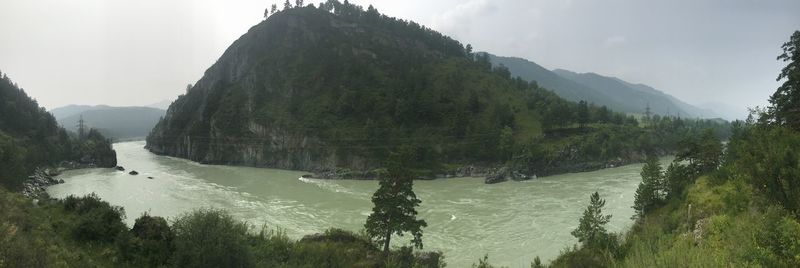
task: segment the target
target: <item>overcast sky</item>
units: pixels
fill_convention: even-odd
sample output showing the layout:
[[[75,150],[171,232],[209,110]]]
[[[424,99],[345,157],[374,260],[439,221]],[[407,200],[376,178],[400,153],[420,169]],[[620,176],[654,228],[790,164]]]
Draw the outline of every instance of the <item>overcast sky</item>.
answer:
[[[593,72],[651,86],[694,104],[718,101],[741,107],[763,105],[779,83],[774,80],[783,64],[775,60],[782,43],[786,42],[793,31],[800,29],[800,1],[724,0],[649,1],[629,0],[574,0],[556,1],[534,0],[383,0],[379,1],[353,0],[362,6],[372,4],[382,13],[419,22],[465,43],[471,43],[477,50],[530,59],[549,69],[561,68],[581,72]],[[0,68],[48,109],[71,104],[144,105],[175,97],[184,92],[186,84],[196,82],[233,41],[262,19],[263,9],[274,2],[282,6],[282,1],[142,0],[2,0],[0,11]]]

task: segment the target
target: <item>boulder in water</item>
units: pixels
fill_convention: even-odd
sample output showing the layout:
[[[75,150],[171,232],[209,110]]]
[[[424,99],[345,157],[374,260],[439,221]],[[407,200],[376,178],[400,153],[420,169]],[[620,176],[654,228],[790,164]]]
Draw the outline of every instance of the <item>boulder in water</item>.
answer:
[[[503,167],[493,174],[490,175],[485,178],[485,183],[488,184],[492,184],[507,181],[510,173],[509,168],[505,167]]]
[[[129,174],[130,175],[138,175],[139,173],[137,171],[133,170],[134,171],[130,171]]]
[[[125,168],[121,166],[116,166],[115,169],[119,171],[125,171]]]

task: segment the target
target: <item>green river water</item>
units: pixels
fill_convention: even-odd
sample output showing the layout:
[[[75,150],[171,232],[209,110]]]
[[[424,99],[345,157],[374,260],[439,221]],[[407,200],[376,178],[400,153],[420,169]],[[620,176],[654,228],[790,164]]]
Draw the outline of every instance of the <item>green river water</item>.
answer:
[[[169,218],[199,207],[221,208],[254,225],[283,229],[294,239],[333,227],[359,231],[371,209],[370,197],[377,187],[376,181],[335,181],[298,178],[305,172],[258,168],[203,165],[181,159],[154,155],[143,149],[144,141],[115,143],[119,164],[127,169],[125,173],[111,169],[89,169],[69,171],[61,175],[66,183],[48,187],[48,193],[55,198],[94,193],[112,204],[124,207],[129,225],[144,212]],[[538,255],[544,260],[552,259],[563,249],[577,242],[570,234],[588,203],[590,193],[598,191],[607,202],[604,212],[614,215],[607,229],[618,232],[630,227],[634,192],[640,180],[641,163],[597,171],[544,177],[524,182],[508,182],[491,185],[484,184],[482,178],[457,178],[415,182],[414,189],[422,203],[418,209],[420,217],[429,223],[423,235],[424,250],[441,250],[449,267],[468,267],[486,253],[493,264],[511,267],[529,267],[531,260]],[[127,175],[130,170],[139,171],[137,176]]]

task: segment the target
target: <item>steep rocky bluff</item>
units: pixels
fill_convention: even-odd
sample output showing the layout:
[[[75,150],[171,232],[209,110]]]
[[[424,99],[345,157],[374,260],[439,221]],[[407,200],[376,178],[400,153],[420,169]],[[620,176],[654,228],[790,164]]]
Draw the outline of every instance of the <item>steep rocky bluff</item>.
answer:
[[[370,8],[366,11],[357,6],[345,5],[331,11],[311,6],[280,11],[255,26],[233,43],[195,85],[171,104],[165,116],[148,135],[146,148],[155,153],[185,158],[203,163],[228,164],[307,170],[319,172],[344,168],[361,171],[378,168],[394,147],[413,144],[421,163],[496,163],[504,158],[502,150],[503,129],[508,129],[505,138],[526,139],[540,134],[538,116],[532,100],[557,96],[519,79],[511,79],[507,70],[492,70],[489,61],[473,60],[472,53],[458,42],[415,23],[387,17]]]

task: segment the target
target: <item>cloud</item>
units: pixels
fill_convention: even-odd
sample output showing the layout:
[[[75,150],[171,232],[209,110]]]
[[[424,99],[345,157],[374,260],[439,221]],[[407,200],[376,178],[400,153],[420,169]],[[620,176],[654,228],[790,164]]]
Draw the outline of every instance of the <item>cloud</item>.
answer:
[[[621,46],[626,45],[628,41],[626,37],[624,36],[617,35],[615,36],[611,36],[607,38],[603,41],[603,46],[607,48],[612,48]]]
[[[489,0],[471,0],[457,5],[452,9],[448,10],[432,20],[432,27],[443,32],[448,32],[460,35],[468,34],[470,30],[472,22],[476,21],[475,17],[482,17],[495,12],[499,9],[495,4],[496,3]]]

